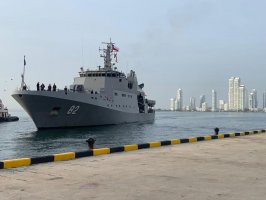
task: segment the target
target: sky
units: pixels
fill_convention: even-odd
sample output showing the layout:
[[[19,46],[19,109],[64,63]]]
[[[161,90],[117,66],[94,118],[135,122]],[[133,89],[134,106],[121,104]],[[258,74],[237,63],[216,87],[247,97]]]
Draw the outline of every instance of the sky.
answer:
[[[144,89],[148,98],[157,100],[156,108],[169,108],[170,98],[175,97],[178,88],[182,88],[184,97],[184,104],[188,105],[190,96],[195,96],[198,105],[200,94],[206,94],[207,103],[211,104],[211,90],[216,89],[218,98],[228,101],[228,79],[232,76],[237,76],[241,78],[241,84],[245,85],[250,93],[253,88],[258,91],[258,98],[260,107],[262,102],[262,93],[266,91],[265,77],[266,73],[266,1],[260,0],[166,0],[126,0],[104,0],[98,1],[82,0],[0,0],[0,97],[9,109],[22,109],[11,96],[12,92],[20,85],[23,66],[23,56],[26,55],[26,64],[25,83],[34,90],[38,81],[46,85],[56,83],[59,88],[73,84],[73,78],[77,76],[81,66],[85,68],[94,69],[103,63],[98,50],[102,43],[111,39],[119,48],[117,68],[127,74],[132,68],[136,72],[139,83],[145,83]]]

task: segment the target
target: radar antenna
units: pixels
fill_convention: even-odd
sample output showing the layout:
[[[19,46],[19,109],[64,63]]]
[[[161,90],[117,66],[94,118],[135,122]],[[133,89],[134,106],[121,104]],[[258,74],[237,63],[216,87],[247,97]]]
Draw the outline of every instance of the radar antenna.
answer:
[[[116,63],[112,63],[112,58],[116,58],[115,59],[117,63],[117,53],[119,50],[119,48],[114,45],[116,44],[112,42],[110,37],[110,42],[102,42],[102,44],[106,44],[106,48],[101,49],[100,47],[99,50],[99,51],[103,53],[99,54],[101,55],[99,56],[104,58],[104,69],[107,70],[113,70],[112,66]]]

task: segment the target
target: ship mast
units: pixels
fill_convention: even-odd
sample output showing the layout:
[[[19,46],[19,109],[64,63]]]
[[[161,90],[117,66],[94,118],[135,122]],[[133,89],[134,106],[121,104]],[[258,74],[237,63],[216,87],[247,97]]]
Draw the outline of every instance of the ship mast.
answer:
[[[24,57],[24,62],[23,73],[21,75],[22,80],[21,83],[21,90],[25,90],[26,89],[26,85],[24,80],[25,76],[25,69],[26,63],[25,54]]]
[[[106,44],[107,45],[106,48],[100,49],[99,47],[99,51],[102,51],[102,54],[99,54],[101,55],[99,56],[104,58],[104,70],[112,71],[113,69],[112,67],[115,63],[112,63],[112,57],[116,58],[116,62],[117,62],[117,53],[119,50],[118,48],[113,45],[116,44],[112,42],[110,38],[110,42],[102,42],[102,44]]]

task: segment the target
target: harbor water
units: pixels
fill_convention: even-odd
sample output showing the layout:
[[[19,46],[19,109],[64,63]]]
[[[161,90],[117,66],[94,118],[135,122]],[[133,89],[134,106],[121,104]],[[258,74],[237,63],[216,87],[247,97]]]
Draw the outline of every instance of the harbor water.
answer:
[[[95,148],[106,147],[111,147],[129,144],[138,144],[153,141],[158,141],[179,138],[186,138],[194,136],[210,135],[214,133],[214,128],[219,127],[221,133],[238,132],[245,130],[266,129],[266,113],[253,113],[231,112],[168,112],[164,111],[156,112],[156,120],[152,123],[137,123],[116,125],[104,126],[61,129],[37,130],[32,120],[23,110],[19,112],[11,112],[11,114],[17,116],[21,119],[16,122],[0,123],[0,160],[24,157],[31,157],[40,156],[72,151],[82,151],[87,149],[87,145],[86,140],[91,137],[96,139]]]

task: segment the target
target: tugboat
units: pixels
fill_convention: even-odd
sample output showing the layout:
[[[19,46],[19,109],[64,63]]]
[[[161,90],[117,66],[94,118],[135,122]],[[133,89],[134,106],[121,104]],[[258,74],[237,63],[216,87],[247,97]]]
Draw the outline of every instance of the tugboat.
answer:
[[[138,84],[136,73],[132,70],[126,75],[122,72],[118,71],[114,66],[117,61],[117,54],[119,50],[111,40],[103,45],[107,46],[100,50],[101,56],[104,60],[104,66],[99,66],[94,70],[85,70],[82,66],[78,77],[74,77],[74,82],[70,87],[63,90],[59,90],[55,88],[46,90],[42,87],[37,86],[37,91],[29,90],[24,81],[24,77],[26,61],[24,56],[24,70],[22,76],[21,88],[12,94],[13,98],[23,107],[33,120],[38,129],[72,127],[89,126],[108,125],[137,122],[149,122],[154,121],[156,111],[152,108],[155,106],[155,101],[147,99],[143,90],[144,84]],[[111,62],[113,58],[116,62]]]
[[[5,122],[18,121],[19,119],[19,118],[15,116],[11,116],[8,112],[8,109],[5,107],[4,106],[1,99],[0,100],[0,122]]]

